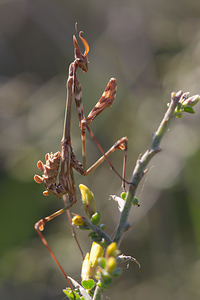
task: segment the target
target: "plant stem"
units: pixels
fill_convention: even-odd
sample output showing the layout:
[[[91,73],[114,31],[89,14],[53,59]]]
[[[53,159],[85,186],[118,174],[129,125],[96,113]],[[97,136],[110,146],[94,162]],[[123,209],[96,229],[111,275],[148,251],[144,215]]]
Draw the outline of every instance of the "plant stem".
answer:
[[[183,91],[179,91],[179,92],[171,94],[171,102],[167,111],[157,130],[154,134],[150,148],[137,160],[136,165],[133,171],[131,182],[127,196],[125,205],[120,217],[120,221],[113,241],[119,244],[121,238],[124,231],[127,227],[127,222],[133,199],[140,181],[146,172],[147,165],[153,156],[162,150],[159,147],[161,140],[165,133],[168,127],[170,121],[174,115],[174,111],[178,103],[183,95]]]
[[[94,296],[93,295],[93,300],[101,300],[103,292],[103,289],[97,285],[95,289]]]
[[[104,239],[106,242],[108,246],[110,243],[111,245],[112,241],[108,235],[97,226],[93,224],[85,218],[83,216],[82,218],[89,228],[90,228],[95,232],[97,233],[99,237]]]

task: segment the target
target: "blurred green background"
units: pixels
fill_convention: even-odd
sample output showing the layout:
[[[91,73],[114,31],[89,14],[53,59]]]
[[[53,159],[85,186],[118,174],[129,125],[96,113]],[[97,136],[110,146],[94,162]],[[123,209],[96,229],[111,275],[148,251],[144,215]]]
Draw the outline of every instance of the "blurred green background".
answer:
[[[99,116],[91,126],[103,148],[108,149],[115,141],[123,136],[127,136],[129,141],[127,175],[129,180],[138,154],[146,150],[170,100],[170,93],[181,89],[196,94],[200,92],[200,2],[195,0],[188,1],[182,0],[173,1],[157,0],[74,1],[52,0],[0,0],[0,9],[0,179],[1,198],[0,203],[0,299],[12,300],[37,299],[65,299],[62,289],[66,287],[66,282],[37,235],[34,229],[35,222],[62,207],[63,203],[53,196],[45,198],[42,194],[43,187],[33,182],[34,173],[40,173],[35,166],[39,159],[43,160],[47,152],[60,150],[65,103],[65,86],[69,65],[73,59],[72,36],[75,32],[74,25],[78,21],[78,29],[84,31],[84,35],[90,46],[89,61],[90,61],[88,74],[77,73],[83,88],[84,111],[86,116],[100,97],[110,77],[116,77],[118,84],[117,98],[112,107]],[[173,299],[200,299],[200,134],[200,109],[197,105],[195,115],[185,115],[182,119],[173,121],[167,134],[161,145],[163,151],[154,158],[145,177],[140,186],[137,193],[141,206],[133,209],[129,221],[133,225],[122,241],[120,248],[123,253],[137,258],[141,264],[141,270],[136,264],[124,265],[124,273],[105,294],[106,299],[164,300]],[[86,179],[75,173],[76,185],[83,182],[95,193],[98,209],[102,211],[108,234],[113,235],[119,219],[119,215],[116,204],[108,200],[110,194],[120,195],[121,189],[121,182],[105,163]],[[45,227],[45,235],[66,272],[76,280],[80,280],[81,257],[70,231],[66,216],[62,215]],[[75,107],[73,105],[72,128],[73,149],[81,160],[81,143]],[[87,149],[88,167],[101,155],[95,144],[88,135]],[[91,243],[87,238],[88,233],[76,231],[84,252],[89,250]],[[118,171],[122,169],[122,154],[119,150],[111,159]],[[80,201],[71,211],[81,214],[85,214]],[[77,189],[78,199],[80,194]]]

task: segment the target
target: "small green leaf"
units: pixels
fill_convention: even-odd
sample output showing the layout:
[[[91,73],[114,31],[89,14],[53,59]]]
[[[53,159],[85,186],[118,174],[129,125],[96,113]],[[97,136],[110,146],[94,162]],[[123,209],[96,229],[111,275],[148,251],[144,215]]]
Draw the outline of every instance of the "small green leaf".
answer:
[[[93,288],[95,285],[95,283],[93,279],[89,279],[87,280],[83,280],[81,283],[84,288],[84,289],[89,290],[93,289]]]
[[[79,290],[80,294],[84,297],[84,300],[92,300],[92,299],[88,293],[87,290],[86,290],[75,280],[69,276],[68,277],[72,283],[75,288]],[[79,300],[80,298],[81,297],[77,294],[77,297],[80,297],[78,298],[75,298]],[[76,300],[73,298],[71,299],[70,297],[70,300]],[[76,291],[75,294],[76,296]],[[68,289],[69,291],[69,288]]]
[[[95,296],[94,295],[94,288],[93,290],[89,290],[88,292],[91,297]]]
[[[187,105],[183,106],[183,108],[184,112],[191,113],[195,113],[194,109],[189,105]]]
[[[180,113],[176,113],[175,116],[177,118],[181,118],[182,116],[182,114]]]
[[[98,282],[97,285],[102,288],[104,288],[102,282]]]
[[[70,299],[70,296],[68,291],[66,290],[68,289],[63,289],[63,293],[67,296],[67,299]]]
[[[96,244],[100,244],[102,242],[102,238],[95,234],[90,236],[93,242],[98,243]]]
[[[98,235],[94,232],[93,231],[89,233],[88,237],[92,239],[95,238],[97,238]]]
[[[72,300],[76,300],[74,299],[79,300],[80,298],[80,297],[74,290],[74,295],[72,292],[70,288],[65,288],[67,289],[63,289],[64,294],[68,297],[68,299]],[[75,294],[75,298],[74,296]]]

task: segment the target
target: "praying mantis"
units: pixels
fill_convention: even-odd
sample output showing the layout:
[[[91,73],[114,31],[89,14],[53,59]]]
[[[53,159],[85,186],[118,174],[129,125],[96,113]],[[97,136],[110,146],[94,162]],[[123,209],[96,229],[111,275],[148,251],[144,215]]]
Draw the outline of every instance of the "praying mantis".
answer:
[[[77,71],[79,67],[84,73],[88,71],[88,58],[89,46],[83,35],[82,31],[78,32],[76,28],[79,37],[82,42],[85,49],[84,55],[82,54],[75,35],[73,36],[73,40],[75,52],[75,58],[69,67],[69,73],[66,86],[67,90],[65,117],[62,141],[61,140],[62,149],[61,154],[59,151],[55,153],[47,153],[45,157],[46,163],[44,164],[38,160],[37,167],[43,172],[42,176],[36,175],[34,176],[34,180],[38,183],[44,183],[46,190],[42,193],[46,196],[50,194],[54,194],[59,198],[63,198],[65,207],[47,217],[40,220],[35,224],[35,229],[39,235],[44,245],[45,245],[70,285],[68,278],[48,244],[42,233],[44,229],[45,224],[66,211],[67,211],[77,202],[76,189],[74,180],[73,169],[74,169],[82,175],[87,176],[106,160],[111,168],[122,180],[123,191],[125,188],[125,174],[127,155],[127,138],[123,137],[120,139],[105,153],[95,137],[89,126],[96,117],[114,102],[116,96],[117,84],[115,78],[111,78],[106,87],[100,99],[85,119],[82,100],[82,88],[77,76]],[[78,115],[79,125],[81,131],[83,163],[80,163],[77,159],[73,151],[71,143],[71,115],[73,98],[74,98]],[[102,155],[90,168],[86,169],[86,130],[87,130],[96,143]],[[124,150],[124,156],[122,176],[117,172],[107,157],[117,149]],[[68,196],[68,202],[66,196]]]

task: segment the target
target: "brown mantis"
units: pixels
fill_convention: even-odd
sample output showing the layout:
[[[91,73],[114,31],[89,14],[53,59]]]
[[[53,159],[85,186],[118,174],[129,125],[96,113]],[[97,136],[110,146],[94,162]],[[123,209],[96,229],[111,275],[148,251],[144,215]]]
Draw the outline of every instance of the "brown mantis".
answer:
[[[123,189],[125,190],[125,172],[127,152],[127,138],[125,137],[120,139],[105,153],[96,139],[89,126],[89,125],[105,108],[111,106],[115,99],[117,87],[116,78],[111,78],[102,96],[93,109],[92,109],[87,118],[86,119],[83,112],[82,95],[82,89],[77,77],[77,72],[78,68],[82,69],[84,73],[88,71],[88,60],[87,56],[89,51],[89,46],[86,40],[82,37],[82,32],[77,32],[85,48],[84,54],[82,54],[76,38],[74,35],[73,39],[75,50],[75,60],[69,65],[69,74],[67,82],[67,94],[65,118],[62,142],[62,152],[48,153],[45,157],[46,163],[44,164],[40,161],[38,161],[37,166],[43,173],[42,177],[35,174],[34,180],[38,183],[43,183],[47,189],[42,193],[46,196],[50,194],[54,194],[59,198],[63,197],[65,207],[56,212],[51,215],[40,220],[35,224],[35,228],[39,235],[43,243],[47,248],[70,285],[68,278],[49,246],[41,232],[44,228],[45,223],[53,219],[64,212],[69,210],[77,201],[76,191],[73,173],[73,169],[74,169],[84,176],[88,175],[94,170],[105,160],[107,161],[111,168],[122,180]],[[78,114],[79,124],[81,130],[83,165],[77,160],[72,148],[70,131],[71,119],[71,114],[73,98],[74,97]],[[86,140],[85,142],[86,129],[95,141],[102,155],[90,168],[86,169]],[[117,149],[125,150],[122,176],[117,172],[107,157]],[[66,196],[68,196],[68,202]]]

